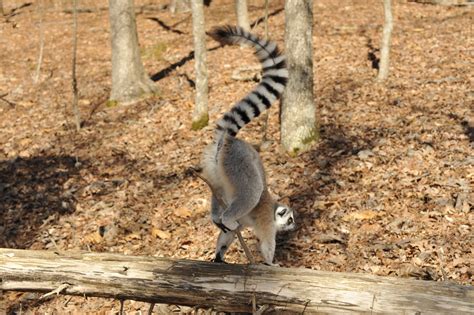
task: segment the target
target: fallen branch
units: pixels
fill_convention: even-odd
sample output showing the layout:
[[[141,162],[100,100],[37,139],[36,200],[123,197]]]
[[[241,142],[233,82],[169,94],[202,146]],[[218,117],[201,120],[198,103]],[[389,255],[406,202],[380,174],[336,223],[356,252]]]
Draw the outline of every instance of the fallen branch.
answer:
[[[273,311],[277,313],[296,312],[307,314],[335,313],[414,314],[452,314],[471,313],[474,308],[474,288],[446,282],[425,281],[374,276],[369,274],[358,274],[326,272],[300,268],[294,269],[255,265],[218,264],[210,262],[123,255],[106,253],[82,253],[4,249],[0,249],[0,290],[13,291],[51,292],[55,290],[60,294],[112,298],[120,300],[137,300],[146,302],[193,306],[231,312]]]
[[[63,283],[58,287],[50,292],[47,293],[43,295],[38,299],[42,300],[45,299],[50,296],[54,295],[58,295],[68,287],[71,285],[67,283]]]

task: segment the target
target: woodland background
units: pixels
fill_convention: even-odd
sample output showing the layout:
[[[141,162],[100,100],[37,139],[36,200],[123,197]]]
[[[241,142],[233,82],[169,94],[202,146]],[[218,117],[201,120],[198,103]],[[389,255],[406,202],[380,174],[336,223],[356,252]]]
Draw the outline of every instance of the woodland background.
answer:
[[[198,164],[202,149],[211,139],[215,120],[256,83],[232,80],[232,72],[258,64],[249,49],[234,47],[217,48],[209,38],[208,47],[210,126],[198,131],[191,131],[191,116],[194,104],[194,62],[190,12],[178,13],[155,9],[168,1],[136,0],[137,21],[143,64],[159,89],[159,94],[130,106],[109,106],[111,60],[107,1],[79,1],[79,7],[95,9],[78,15],[78,53],[77,68],[80,110],[85,123],[79,133],[75,130],[71,105],[72,16],[61,1],[45,1],[43,13],[33,4],[0,21],[0,246],[15,248],[106,251],[130,254],[211,260],[218,231],[209,221],[209,189],[188,170]],[[298,230],[279,239],[276,258],[282,266],[307,268],[474,284],[473,266],[474,180],[473,50],[472,7],[436,6],[394,0],[394,26],[389,79],[383,84],[375,83],[377,58],[383,20],[382,1],[314,0],[314,92],[322,138],[315,148],[295,158],[289,158],[279,146],[278,105],[270,110],[268,141],[261,152],[271,190],[297,211]],[[8,311],[54,312],[119,311],[117,300],[59,296],[38,304],[36,294],[9,293],[1,296]],[[235,24],[234,3],[230,0],[215,0],[206,11],[206,29],[223,24]],[[269,33],[283,48],[284,24],[283,1],[270,1]],[[255,120],[238,135],[254,143],[260,142],[262,120]],[[264,1],[248,1],[251,23],[264,16]],[[44,55],[38,82],[33,81],[38,59],[41,22],[44,28]],[[237,241],[229,251],[228,262],[247,263]],[[126,301],[125,311],[147,311],[146,303]],[[24,2],[3,0],[6,13]],[[257,242],[250,233],[243,233],[254,250]],[[262,23],[254,29],[262,35]]]

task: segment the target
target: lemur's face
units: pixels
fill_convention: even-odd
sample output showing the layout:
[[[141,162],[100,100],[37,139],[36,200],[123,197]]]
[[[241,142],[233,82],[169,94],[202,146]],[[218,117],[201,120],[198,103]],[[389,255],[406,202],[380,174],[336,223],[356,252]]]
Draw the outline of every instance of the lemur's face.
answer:
[[[281,232],[286,231],[291,231],[295,229],[296,228],[296,224],[294,218],[294,213],[292,209],[286,206],[282,205],[278,205],[275,210],[275,220],[277,228],[277,231]]]

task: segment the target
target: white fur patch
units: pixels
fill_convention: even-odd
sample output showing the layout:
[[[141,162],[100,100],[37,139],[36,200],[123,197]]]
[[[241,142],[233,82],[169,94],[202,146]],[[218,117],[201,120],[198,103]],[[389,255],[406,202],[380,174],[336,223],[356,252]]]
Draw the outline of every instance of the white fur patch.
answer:
[[[283,231],[290,231],[295,229],[296,228],[296,224],[294,218],[294,212],[291,208],[281,205],[280,205],[276,208],[275,213],[275,223],[278,231],[282,232]]]

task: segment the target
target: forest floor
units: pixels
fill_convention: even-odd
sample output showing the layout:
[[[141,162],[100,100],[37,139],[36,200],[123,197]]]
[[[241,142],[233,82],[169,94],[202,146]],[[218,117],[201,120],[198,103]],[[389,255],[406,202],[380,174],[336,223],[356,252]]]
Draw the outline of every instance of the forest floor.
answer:
[[[290,159],[279,146],[278,105],[270,110],[267,142],[261,152],[271,190],[296,210],[298,230],[279,239],[275,260],[283,267],[295,267],[474,284],[474,194],[474,115],[472,10],[468,7],[442,7],[397,0],[394,5],[395,24],[391,54],[390,76],[385,84],[377,84],[373,58],[378,55],[383,13],[380,1],[346,1],[314,0],[314,92],[321,132],[320,141],[311,151]],[[16,16],[0,19],[0,212],[0,247],[59,250],[83,250],[204,260],[212,259],[218,229],[210,223],[208,188],[188,170],[197,165],[203,148],[211,139],[216,119],[257,83],[232,80],[232,72],[258,65],[250,49],[237,47],[218,48],[209,38],[208,47],[210,125],[199,132],[190,130],[194,100],[191,17],[189,12],[172,14],[165,10],[151,10],[141,6],[161,1],[135,1],[142,9],[136,17],[144,67],[159,87],[159,94],[130,106],[106,107],[111,85],[111,55],[107,9],[79,14],[78,53],[77,64],[80,112],[85,125],[76,133],[71,106],[72,15],[51,4],[44,11],[44,56],[38,83],[33,80],[39,55],[40,11],[34,5],[18,10]],[[2,296],[10,313],[116,313],[121,305],[117,300],[59,296],[39,304],[36,294],[9,293]],[[235,24],[234,0],[215,0],[206,11],[206,30],[221,24]],[[284,1],[270,1],[269,34],[284,48]],[[255,120],[239,136],[258,145],[262,139],[262,119]],[[251,22],[264,17],[264,0],[249,3]],[[227,260],[232,263],[247,263],[237,241],[230,249]],[[125,301],[126,312],[147,312],[146,303]],[[105,8],[107,1],[83,1],[82,7]],[[246,231],[251,249],[256,250],[256,240]],[[12,9],[14,1],[5,1],[6,12]],[[262,35],[264,27],[260,23],[254,31]]]

